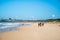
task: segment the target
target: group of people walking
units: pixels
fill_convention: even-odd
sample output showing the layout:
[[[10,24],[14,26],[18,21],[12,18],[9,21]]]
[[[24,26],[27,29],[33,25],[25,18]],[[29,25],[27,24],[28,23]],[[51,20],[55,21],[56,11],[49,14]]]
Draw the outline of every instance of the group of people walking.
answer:
[[[40,22],[39,24],[38,22],[38,27],[44,26],[44,23]]]

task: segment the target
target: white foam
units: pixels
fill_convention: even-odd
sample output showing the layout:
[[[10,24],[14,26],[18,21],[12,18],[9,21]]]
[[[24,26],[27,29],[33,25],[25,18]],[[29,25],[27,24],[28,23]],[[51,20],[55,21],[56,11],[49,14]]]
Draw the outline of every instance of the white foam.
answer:
[[[21,24],[19,23],[0,23],[0,25],[2,25],[0,28],[1,29],[12,27],[15,27]]]

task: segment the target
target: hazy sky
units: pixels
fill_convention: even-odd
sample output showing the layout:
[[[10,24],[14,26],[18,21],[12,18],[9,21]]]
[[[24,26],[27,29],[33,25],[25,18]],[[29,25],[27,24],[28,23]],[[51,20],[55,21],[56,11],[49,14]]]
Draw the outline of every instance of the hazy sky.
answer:
[[[23,1],[19,0],[15,1],[17,0],[0,0],[0,18],[5,18],[9,19],[7,18],[17,19],[30,20],[44,19],[56,18],[60,18],[60,0],[28,0],[30,1],[26,0],[21,0]]]

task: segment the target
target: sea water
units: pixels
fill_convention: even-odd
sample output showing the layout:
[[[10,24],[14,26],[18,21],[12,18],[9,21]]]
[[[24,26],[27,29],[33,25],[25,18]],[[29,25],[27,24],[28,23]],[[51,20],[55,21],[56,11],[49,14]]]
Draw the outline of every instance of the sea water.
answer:
[[[17,23],[7,23],[3,22],[5,23],[0,23],[0,34],[2,32],[6,32],[16,30],[20,29],[17,27],[23,26],[30,25],[28,24]]]

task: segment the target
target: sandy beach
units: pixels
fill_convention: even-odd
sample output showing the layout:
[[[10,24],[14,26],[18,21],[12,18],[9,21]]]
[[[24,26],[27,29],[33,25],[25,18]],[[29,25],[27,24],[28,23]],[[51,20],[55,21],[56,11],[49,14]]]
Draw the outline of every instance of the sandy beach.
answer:
[[[44,26],[38,27],[38,22],[22,22],[20,23],[31,24],[27,26],[23,26],[19,27],[19,30],[12,31],[1,33],[0,34],[0,40],[60,40],[60,23],[56,22],[58,23],[49,22],[51,23],[46,22],[48,23],[44,23]]]

